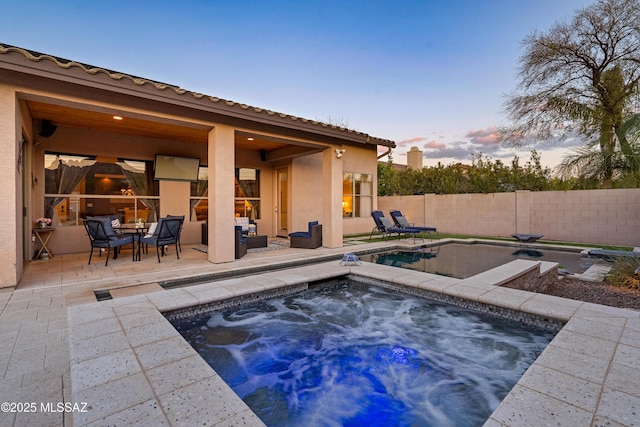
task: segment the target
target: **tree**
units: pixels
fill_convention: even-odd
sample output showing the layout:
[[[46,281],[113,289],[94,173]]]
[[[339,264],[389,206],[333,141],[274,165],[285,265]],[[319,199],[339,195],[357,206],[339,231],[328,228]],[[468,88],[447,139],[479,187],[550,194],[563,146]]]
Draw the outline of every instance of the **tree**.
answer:
[[[501,129],[501,141],[522,145],[529,141],[579,134],[589,145],[597,141],[601,156],[600,162],[601,174],[605,186],[611,187],[615,169],[614,164],[615,153],[620,152],[628,165],[638,168],[637,154],[626,137],[638,123],[632,112],[634,96],[638,95],[638,85],[640,81],[640,0],[600,0],[594,4],[578,11],[570,22],[558,22],[546,33],[529,35],[523,42],[525,52],[520,59],[518,88],[522,91],[510,96],[506,102],[506,110],[513,122],[511,126]]]

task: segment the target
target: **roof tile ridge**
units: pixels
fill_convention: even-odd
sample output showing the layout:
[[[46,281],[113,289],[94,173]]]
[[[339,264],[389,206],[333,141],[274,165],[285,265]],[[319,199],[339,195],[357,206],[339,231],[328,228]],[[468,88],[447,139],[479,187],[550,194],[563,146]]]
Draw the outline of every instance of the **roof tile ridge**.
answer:
[[[79,68],[87,73],[92,75],[103,74],[114,80],[119,80],[126,79],[138,86],[143,86],[149,84],[158,90],[164,91],[170,89],[178,95],[183,95],[188,93],[196,99],[207,99],[214,103],[222,102],[231,107],[237,106],[244,110],[252,110],[257,113],[261,113],[271,116],[277,116],[294,121],[299,121],[313,125],[359,135],[365,136],[368,141],[374,140],[387,141],[381,138],[375,137],[360,131],[315,120],[305,119],[292,115],[252,106],[247,104],[212,96],[207,95],[184,89],[178,86],[172,85],[134,76],[124,73],[112,71],[101,67],[92,66],[71,60],[64,60],[67,62],[62,62],[56,57],[52,55],[37,52],[33,52],[23,48],[7,45],[0,43],[0,53],[16,52],[22,55],[27,59],[35,62],[39,62],[43,60],[49,60],[59,67],[64,69]]]

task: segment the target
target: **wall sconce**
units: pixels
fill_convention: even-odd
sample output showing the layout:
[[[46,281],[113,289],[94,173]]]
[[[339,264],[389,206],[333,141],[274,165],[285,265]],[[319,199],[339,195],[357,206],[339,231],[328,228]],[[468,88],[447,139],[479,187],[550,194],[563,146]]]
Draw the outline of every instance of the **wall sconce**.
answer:
[[[336,149],[335,152],[336,152],[336,156],[338,159],[342,158],[343,155],[346,151],[346,149]]]

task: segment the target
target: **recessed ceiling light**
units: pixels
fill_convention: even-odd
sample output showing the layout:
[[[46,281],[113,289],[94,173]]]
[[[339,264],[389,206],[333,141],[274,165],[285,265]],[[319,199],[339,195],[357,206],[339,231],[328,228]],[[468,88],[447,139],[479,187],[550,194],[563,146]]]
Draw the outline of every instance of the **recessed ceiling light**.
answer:
[[[120,116],[114,115],[113,118],[115,120],[122,120],[124,119]]]
[[[247,139],[248,141],[252,141],[255,139],[252,137],[248,137]]]

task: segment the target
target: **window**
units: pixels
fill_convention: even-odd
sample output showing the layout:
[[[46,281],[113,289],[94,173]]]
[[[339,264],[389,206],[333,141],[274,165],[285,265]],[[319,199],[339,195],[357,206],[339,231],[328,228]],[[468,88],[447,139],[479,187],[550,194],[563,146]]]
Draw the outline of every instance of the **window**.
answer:
[[[373,175],[356,173],[345,172],[343,175],[343,194],[342,209],[344,218],[363,217],[369,217],[371,213],[373,205]]]
[[[44,208],[45,216],[51,218],[55,226],[82,225],[82,219],[88,216],[110,215],[118,218],[124,223],[141,219],[148,222],[156,221],[159,210],[158,183],[152,180],[153,162],[126,159],[106,158],[55,153],[45,153],[45,193]]]
[[[251,219],[260,219],[260,170],[247,168],[235,168],[235,215],[241,217],[247,217]]]
[[[199,181],[190,183],[190,213],[191,211],[190,220],[193,221],[204,221],[208,219],[208,167],[199,167],[198,180]]]

